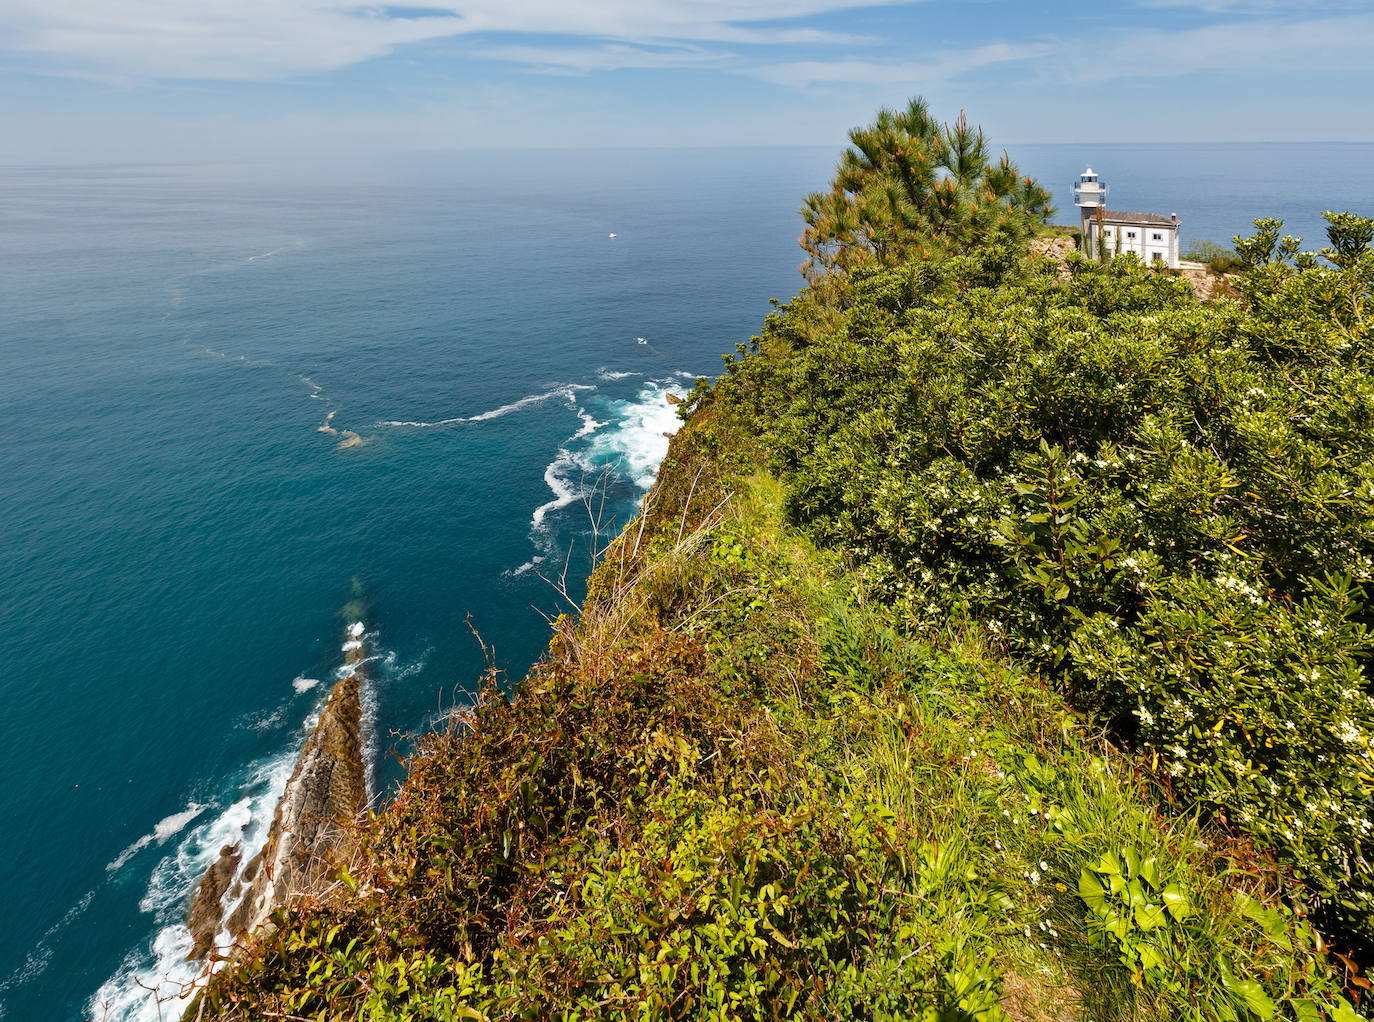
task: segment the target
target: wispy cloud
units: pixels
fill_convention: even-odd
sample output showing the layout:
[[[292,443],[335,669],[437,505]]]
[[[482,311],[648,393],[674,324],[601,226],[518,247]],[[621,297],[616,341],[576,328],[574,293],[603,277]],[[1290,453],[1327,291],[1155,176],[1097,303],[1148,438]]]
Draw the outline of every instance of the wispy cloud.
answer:
[[[1068,80],[1095,82],[1133,78],[1161,78],[1185,76],[1201,72],[1234,72],[1283,74],[1295,71],[1366,72],[1373,70],[1370,54],[1374,52],[1374,14],[1353,15],[1305,19],[1271,18],[1233,22],[1183,30],[1142,30],[1104,34],[1089,40],[1079,40],[1069,51],[1077,55],[1055,71]]]
[[[590,72],[630,69],[695,69],[722,68],[734,62],[735,57],[729,52],[692,45],[676,46],[640,46],[617,44],[554,47],[517,45],[481,48],[475,51],[475,55],[483,59],[515,63],[537,73],[556,74],[586,74]]]
[[[746,71],[752,76],[775,83],[796,86],[837,83],[888,86],[921,87],[940,83],[993,65],[1023,63],[1062,53],[1062,44],[1051,42],[1024,43],[994,43],[963,50],[934,52],[923,58],[899,61],[859,60],[780,62],[755,66]]]
[[[1081,84],[1136,79],[1166,79],[1202,73],[1281,73],[1295,70],[1345,73],[1374,71],[1374,13],[1314,18],[1272,17],[1173,30],[1155,29],[1105,30],[1086,36],[1048,38],[1025,42],[998,42],[962,49],[936,51],[900,61],[862,59],[787,61],[756,64],[746,72],[763,80],[793,86],[840,84],[920,89],[995,67],[1021,68],[1027,76],[1043,81]]]
[[[270,79],[340,68],[386,54],[406,44],[481,33],[511,33],[639,44],[666,43],[784,45],[850,41],[851,37],[794,24],[824,14],[905,0],[598,0],[592,4],[556,0],[428,0],[402,7],[357,4],[342,0],[8,0],[0,35],[0,48],[50,60],[54,69],[92,70],[154,78]],[[552,49],[529,63],[546,68],[573,56],[570,50]],[[617,52],[628,61],[649,60],[627,50],[606,50],[595,67],[622,66],[609,59]],[[591,58],[579,57],[560,66],[586,66]]]
[[[1262,16],[1278,13],[1315,12],[1333,13],[1359,10],[1368,8],[1368,0],[1139,0],[1140,6],[1149,7],[1191,9],[1213,14],[1229,14]]]

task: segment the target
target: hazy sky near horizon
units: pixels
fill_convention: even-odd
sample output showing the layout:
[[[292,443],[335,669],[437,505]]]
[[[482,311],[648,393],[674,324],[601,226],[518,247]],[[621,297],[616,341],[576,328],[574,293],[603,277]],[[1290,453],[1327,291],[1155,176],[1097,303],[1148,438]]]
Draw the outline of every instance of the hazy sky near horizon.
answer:
[[[1068,4],[1028,0],[931,0],[877,3],[846,0],[426,0],[390,5],[331,0],[0,0],[0,123],[6,142],[0,163],[321,155],[452,148],[839,144],[848,128],[918,92],[950,117],[963,107],[999,142],[1274,140],[1374,140],[1374,0],[1109,0]]]

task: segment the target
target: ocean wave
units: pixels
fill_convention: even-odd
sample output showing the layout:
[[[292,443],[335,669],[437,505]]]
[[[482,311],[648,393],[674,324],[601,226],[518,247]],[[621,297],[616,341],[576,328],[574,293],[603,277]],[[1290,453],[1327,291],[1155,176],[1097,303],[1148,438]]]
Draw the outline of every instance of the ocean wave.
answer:
[[[579,439],[591,435],[608,423],[604,422],[599,422],[591,415],[584,410],[580,408],[577,410],[583,426],[573,435],[572,439]]]
[[[366,443],[365,439],[353,430],[336,428],[332,424],[332,420],[337,413],[338,409],[332,409],[326,415],[321,425],[317,427],[317,432],[338,436],[342,438],[335,448],[341,450],[361,446]],[[310,397],[319,397],[318,393],[312,393]]]
[[[597,371],[596,375],[601,379],[605,381],[616,381],[642,375],[641,373],[632,371],[614,371],[602,366]]]
[[[238,798],[219,812],[204,819],[204,810],[182,821],[188,811],[167,818],[155,828],[167,831],[167,838],[182,834],[180,842],[154,866],[138,909],[153,916],[156,928],[149,942],[129,952],[114,975],[97,990],[87,1005],[88,1016],[108,1022],[144,1022],[177,1017],[207,973],[202,963],[185,960],[193,942],[184,920],[186,901],[224,846],[236,844],[256,850],[265,839],[277,802],[293,768],[299,743],[275,756],[250,765],[239,786]]]
[[[154,843],[161,844],[179,832],[188,824],[203,813],[211,805],[199,803],[190,803],[184,810],[166,817],[155,825],[151,832],[141,837],[127,847],[118,857],[106,866],[106,871],[113,872],[119,870],[142,849]]]
[[[554,460],[546,467],[543,478],[553,495],[553,499],[541,505],[534,510],[531,521],[531,529],[536,533],[548,534],[547,518],[550,513],[568,506],[580,499],[587,492],[581,481],[594,467],[583,454],[560,448]],[[581,477],[576,481],[572,478],[575,474]]]
[[[679,398],[686,396],[683,388],[669,379],[647,383],[632,400],[618,402],[614,409],[615,427],[600,434],[592,440],[589,451],[594,463],[612,467],[642,490],[646,490],[652,485],[659,466],[668,451],[669,439],[681,425],[675,406],[668,401],[669,394]]]
[[[519,577],[535,569],[545,560],[545,556],[539,555],[515,568],[503,572],[503,577],[512,578]]]
[[[97,990],[86,1006],[89,1016],[107,1022],[144,1022],[177,1017],[216,964],[185,960],[194,942],[185,922],[186,903],[225,845],[243,849],[240,871],[264,843],[279,800],[293,770],[306,735],[316,725],[326,697],[322,695],[290,741],[276,755],[251,763],[240,777],[232,802],[219,812],[209,812],[214,806],[195,803],[159,822],[150,833],[122,853],[109,867],[112,875],[127,867],[139,849],[181,838],[152,868],[138,908],[153,917],[153,932],[147,941],[126,955],[118,970]],[[368,791],[375,792],[377,697],[371,678],[362,688]],[[424,663],[397,666],[395,651],[380,651],[364,661],[333,672],[336,678],[365,664],[379,664],[374,673],[402,679]],[[299,693],[318,686],[319,680],[297,676],[292,683]],[[346,642],[375,642],[375,636],[351,632]],[[221,933],[218,941],[228,941],[229,934]]]
[[[669,438],[682,424],[667,396],[681,397],[686,392],[673,378],[646,382],[632,399],[608,402],[606,422],[598,422],[586,410],[578,409],[584,425],[561,445],[544,472],[544,480],[553,497],[535,509],[531,518],[531,535],[547,557],[554,551],[554,533],[551,515],[592,495],[598,488],[618,478],[641,491],[648,490],[668,449]],[[518,569],[519,574],[531,569],[532,565]]]
[[[560,385],[545,392],[530,395],[494,409],[471,416],[447,418],[431,422],[426,421],[388,420],[377,423],[379,427],[413,428],[436,428],[458,424],[483,422],[502,417],[536,404],[561,397],[571,406],[575,404],[574,393],[581,391],[596,390],[595,385],[570,383]]]

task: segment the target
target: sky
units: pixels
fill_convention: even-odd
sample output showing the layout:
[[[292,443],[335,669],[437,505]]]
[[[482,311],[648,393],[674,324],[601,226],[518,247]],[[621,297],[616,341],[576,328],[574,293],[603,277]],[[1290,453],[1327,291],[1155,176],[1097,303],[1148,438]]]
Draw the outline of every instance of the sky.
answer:
[[[1374,0],[931,0],[879,3],[844,0],[417,0],[399,6],[338,0],[0,0],[0,163],[217,158],[240,155],[431,149],[661,146],[835,145],[879,108],[921,93],[948,117],[963,109],[999,143],[1182,141],[1374,141]]]

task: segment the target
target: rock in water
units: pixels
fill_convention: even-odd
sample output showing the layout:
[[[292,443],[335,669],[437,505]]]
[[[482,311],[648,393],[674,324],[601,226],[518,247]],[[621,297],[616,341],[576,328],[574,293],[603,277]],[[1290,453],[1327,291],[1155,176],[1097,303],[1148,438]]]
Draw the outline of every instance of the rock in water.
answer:
[[[237,844],[223,846],[218,858],[202,878],[197,887],[188,911],[187,924],[194,939],[194,946],[187,958],[192,959],[202,959],[213,945],[214,940],[222,925],[224,914],[223,904],[225,896],[234,880],[241,860],[241,851]]]
[[[335,882],[340,864],[345,864],[356,850],[356,834],[350,825],[367,806],[366,772],[363,760],[362,702],[366,654],[362,622],[351,623],[343,649],[347,674],[335,685],[282,793],[264,846],[235,877],[239,856],[236,848],[230,858],[224,852],[203,879],[194,898],[188,923],[197,942],[192,955],[203,958],[219,932],[236,939],[261,925],[273,910],[302,896],[321,895]]]

